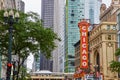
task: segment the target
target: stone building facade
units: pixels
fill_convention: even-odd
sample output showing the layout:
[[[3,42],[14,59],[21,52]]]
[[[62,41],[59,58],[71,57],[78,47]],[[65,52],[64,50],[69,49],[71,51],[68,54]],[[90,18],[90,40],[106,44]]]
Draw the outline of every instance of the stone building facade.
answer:
[[[117,11],[120,7],[120,0],[112,0],[112,2],[109,8],[106,8],[106,5],[104,4],[101,5],[100,12],[101,12],[100,15],[100,24],[96,25],[94,25],[94,27],[92,31],[90,31],[89,42],[89,47],[91,52],[90,55],[90,62],[93,67],[97,67],[97,72],[101,73],[104,77],[104,80],[113,80],[117,79],[118,80],[118,74],[110,71],[110,66],[109,68],[110,63],[112,60],[116,60],[116,58],[115,54],[114,54],[117,48],[117,26],[116,28],[117,22],[116,23],[117,19]],[[94,69],[92,69],[90,70],[94,72]]]
[[[98,25],[90,32],[89,45],[91,53],[90,54],[90,62],[93,67],[97,66],[97,71],[102,74],[103,74],[104,78],[104,80],[114,79],[117,78],[117,73],[114,73],[110,71],[110,66],[109,68],[110,63],[112,60],[116,60],[115,56],[114,54],[117,47],[116,42],[117,44],[117,35],[116,22],[102,22]],[[96,71],[92,68],[91,71],[94,72]]]
[[[106,8],[106,5],[104,4],[101,5],[100,12],[100,22],[116,22],[117,21],[116,16],[117,18],[116,14],[117,15],[116,11],[120,8],[120,0],[112,0],[112,2],[109,8]]]

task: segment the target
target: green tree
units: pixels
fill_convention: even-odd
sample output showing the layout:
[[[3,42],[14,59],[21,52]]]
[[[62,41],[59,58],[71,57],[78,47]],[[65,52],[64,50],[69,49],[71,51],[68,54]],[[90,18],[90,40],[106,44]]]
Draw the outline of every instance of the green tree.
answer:
[[[117,61],[112,60],[114,61],[111,61],[110,66],[111,71],[114,72],[120,72],[120,61],[119,63],[117,59]],[[118,57],[120,56],[120,48],[118,48],[115,53],[115,56]]]
[[[54,40],[60,40],[54,32],[49,28],[44,28],[42,24],[42,22],[38,14],[33,12],[24,13],[20,12],[19,11],[20,15],[19,22],[14,24],[13,27],[13,32],[12,49],[12,55],[18,55],[18,64],[17,68],[18,74],[19,75],[21,67],[29,55],[31,53],[36,56],[38,55],[38,51],[40,50],[42,54],[43,54],[48,58],[52,57],[51,56],[51,53],[54,49],[56,46],[54,42]],[[0,44],[2,55],[6,56],[7,59],[8,45],[9,34],[8,32],[9,26],[8,24],[4,24],[4,19],[3,15],[4,11],[2,9],[0,12],[0,38],[1,46]]]

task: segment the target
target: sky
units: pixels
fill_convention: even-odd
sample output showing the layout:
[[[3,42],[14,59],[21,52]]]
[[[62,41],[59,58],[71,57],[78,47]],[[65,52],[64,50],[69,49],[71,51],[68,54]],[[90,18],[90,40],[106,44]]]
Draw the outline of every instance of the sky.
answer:
[[[101,1],[107,5],[107,8],[111,3],[112,0],[103,0]]]
[[[34,0],[36,1],[32,0],[21,0],[25,2],[25,12],[28,12],[30,11],[37,12],[40,16],[41,12],[41,0]]]
[[[37,12],[40,16],[41,12],[41,0],[34,0],[36,1],[32,0],[21,0],[25,2],[25,12],[28,12],[30,11]],[[110,4],[112,0],[103,0],[101,1],[107,5],[107,8]]]
[[[25,2],[25,12],[33,11],[34,12],[38,13],[40,16],[41,12],[41,0],[34,0],[36,1],[32,0],[21,0]],[[31,69],[32,69],[33,56],[31,55],[30,55],[27,60],[27,67]],[[107,8],[110,4],[112,0],[102,0],[102,3],[105,3],[107,6]]]

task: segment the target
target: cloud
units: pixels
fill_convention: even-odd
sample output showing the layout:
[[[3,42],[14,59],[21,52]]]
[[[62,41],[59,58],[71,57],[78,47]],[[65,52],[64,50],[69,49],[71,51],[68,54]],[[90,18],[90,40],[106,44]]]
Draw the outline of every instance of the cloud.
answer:
[[[111,0],[103,0],[102,2],[106,4],[107,7],[109,7],[111,3]]]
[[[25,2],[25,12],[28,12],[30,11],[37,12],[40,16],[41,12],[41,0],[34,0],[36,1],[32,0],[21,0]]]

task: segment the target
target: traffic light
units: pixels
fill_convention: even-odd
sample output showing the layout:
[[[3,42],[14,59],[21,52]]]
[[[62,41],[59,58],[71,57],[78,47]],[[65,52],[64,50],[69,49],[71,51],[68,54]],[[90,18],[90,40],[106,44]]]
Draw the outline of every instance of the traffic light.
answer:
[[[7,74],[6,72],[7,79],[5,80],[10,80],[11,72],[12,64],[11,63],[7,63]]]

